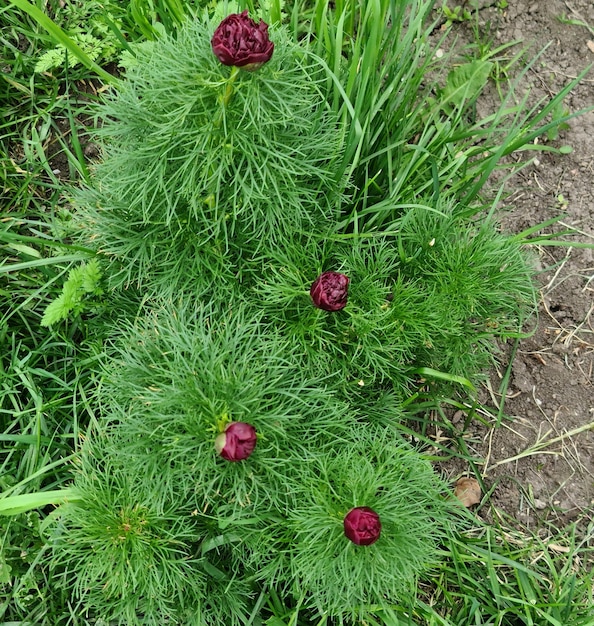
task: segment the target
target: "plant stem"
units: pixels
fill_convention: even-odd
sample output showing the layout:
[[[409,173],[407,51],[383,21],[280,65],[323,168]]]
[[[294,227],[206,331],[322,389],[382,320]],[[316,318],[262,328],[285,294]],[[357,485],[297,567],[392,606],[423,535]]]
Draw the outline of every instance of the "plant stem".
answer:
[[[230,103],[233,94],[234,88],[234,84],[240,71],[240,67],[232,66],[231,72],[227,80],[224,93],[221,100],[223,108],[219,113],[214,123],[215,127],[219,128],[221,124],[223,119],[224,111]]]

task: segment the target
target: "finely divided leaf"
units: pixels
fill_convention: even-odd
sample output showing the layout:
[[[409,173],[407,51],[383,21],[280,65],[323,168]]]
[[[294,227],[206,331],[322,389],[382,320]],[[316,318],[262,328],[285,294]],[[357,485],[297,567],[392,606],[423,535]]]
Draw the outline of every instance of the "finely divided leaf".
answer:
[[[103,292],[99,285],[101,275],[101,271],[97,260],[93,259],[77,268],[72,269],[69,273],[67,281],[63,285],[62,292],[54,301],[49,304],[45,311],[41,321],[41,325],[46,327],[51,325],[68,317],[72,313],[76,315],[80,314],[84,308],[83,298],[88,294],[95,295],[99,295]]]

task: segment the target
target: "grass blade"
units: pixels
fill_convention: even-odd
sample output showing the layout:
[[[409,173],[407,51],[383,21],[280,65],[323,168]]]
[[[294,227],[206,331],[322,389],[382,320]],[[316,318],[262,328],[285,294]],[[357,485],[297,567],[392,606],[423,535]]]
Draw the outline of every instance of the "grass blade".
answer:
[[[68,501],[77,501],[82,498],[74,488],[67,488],[65,489],[12,496],[6,498],[0,499],[0,515],[17,515],[33,509],[44,507],[51,504],[61,504]]]

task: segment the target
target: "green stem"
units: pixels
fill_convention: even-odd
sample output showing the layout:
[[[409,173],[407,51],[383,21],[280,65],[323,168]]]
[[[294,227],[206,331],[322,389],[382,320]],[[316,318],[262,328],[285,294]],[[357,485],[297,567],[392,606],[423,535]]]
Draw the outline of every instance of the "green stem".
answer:
[[[223,106],[223,110],[220,111],[214,123],[216,128],[220,127],[223,119],[224,111],[230,103],[234,90],[234,84],[240,72],[240,67],[232,66],[230,75],[227,80],[224,93],[221,99],[221,102]]]

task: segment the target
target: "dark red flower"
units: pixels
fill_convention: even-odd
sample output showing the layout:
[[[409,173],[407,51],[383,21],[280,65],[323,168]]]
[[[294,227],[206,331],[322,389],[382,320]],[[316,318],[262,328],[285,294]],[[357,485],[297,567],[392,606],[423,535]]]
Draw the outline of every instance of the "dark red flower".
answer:
[[[226,426],[225,431],[219,434],[215,440],[215,447],[218,453],[226,460],[235,462],[247,459],[252,453],[256,445],[257,438],[255,429],[252,425],[242,422],[231,422]]]
[[[350,280],[346,275],[337,272],[329,271],[323,273],[315,280],[310,289],[310,295],[315,306],[327,311],[337,311],[342,309],[347,305],[348,287]]]
[[[378,514],[370,508],[366,507],[357,507],[349,511],[344,519],[344,532],[347,538],[357,545],[367,546],[372,544],[379,538],[381,531],[381,522]]]
[[[223,65],[242,67],[246,69],[253,70],[269,60],[272,56],[274,48],[274,43],[270,41],[268,34],[268,25],[262,21],[258,24],[248,17],[248,10],[240,14],[231,14],[222,21],[215,31],[211,41],[213,52]]]

